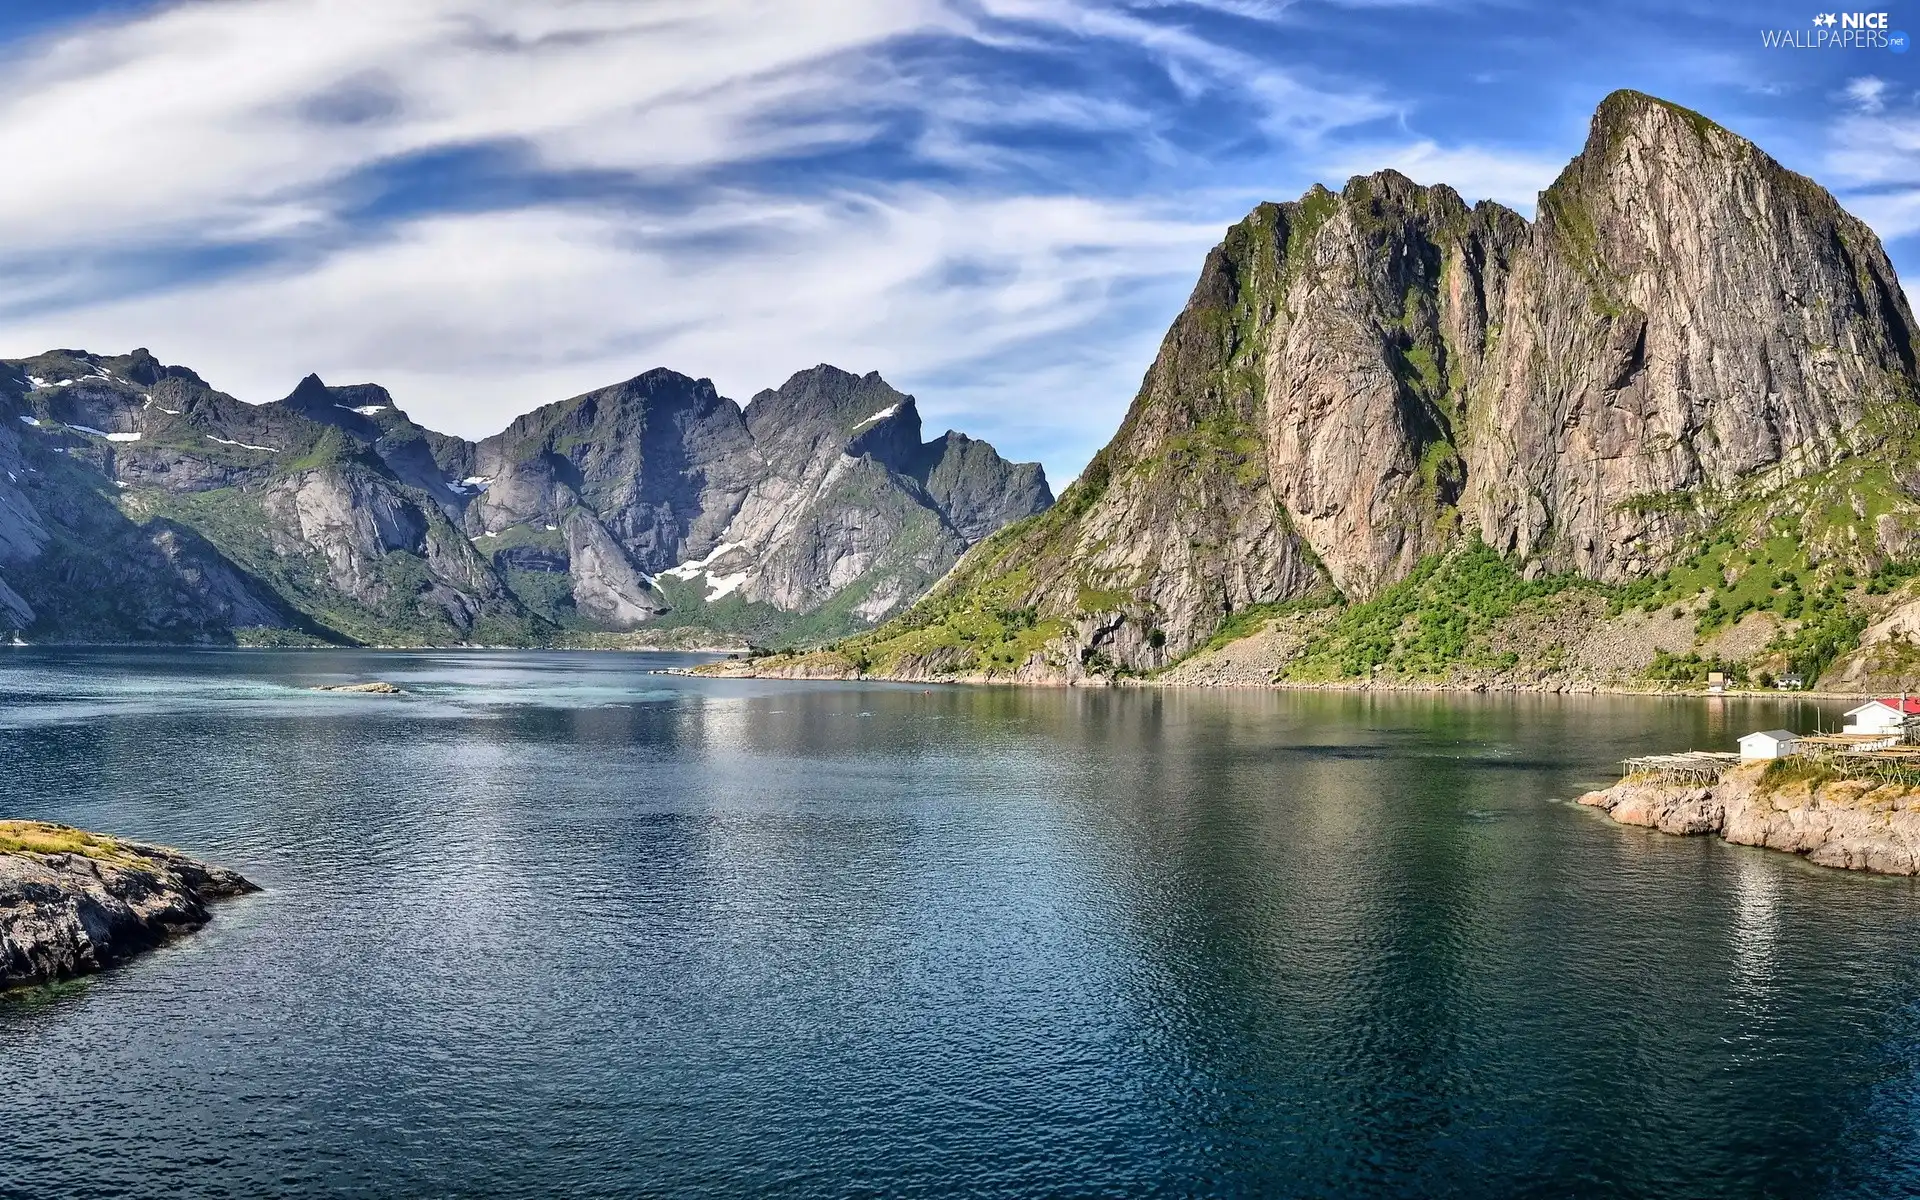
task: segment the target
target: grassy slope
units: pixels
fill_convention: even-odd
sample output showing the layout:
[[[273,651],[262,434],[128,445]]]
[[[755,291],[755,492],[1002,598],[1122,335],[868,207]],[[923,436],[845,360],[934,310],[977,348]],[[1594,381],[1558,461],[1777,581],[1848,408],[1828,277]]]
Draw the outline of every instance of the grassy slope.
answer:
[[[1883,518],[1903,528],[1920,519],[1920,506],[1897,487],[1883,459],[1852,459],[1773,494],[1730,505],[1672,568],[1625,586],[1606,586],[1570,574],[1530,580],[1476,537],[1420,561],[1410,575],[1365,603],[1341,605],[1279,678],[1289,682],[1443,681],[1464,671],[1554,668],[1556,662],[1525,662],[1495,647],[1495,632],[1508,618],[1582,596],[1601,601],[1613,613],[1674,608],[1691,616],[1697,642],[1704,643],[1758,611],[1779,617],[1780,631],[1764,649],[1742,661],[1722,661],[1701,653],[1657,654],[1641,677],[1649,683],[1704,684],[1707,672],[1720,668],[1740,677],[1795,673],[1811,682],[1858,642],[1875,602],[1920,575],[1920,559],[1891,557],[1878,547]],[[1005,529],[967,558],[950,578],[905,614],[876,630],[845,639],[795,661],[886,676],[910,662],[936,662],[944,675],[1009,675],[1063,632],[1067,626],[1018,603],[1031,589],[1031,550],[1054,541],[1047,526],[1072,521],[1074,492],[1071,488],[1059,509]],[[1260,631],[1272,618],[1330,602],[1309,600],[1251,608],[1231,615],[1199,654]],[[1103,605],[1096,596],[1082,598],[1089,612]]]
[[[115,865],[140,865],[150,861],[111,838],[54,823],[23,820],[0,820],[0,854],[30,855],[34,856],[70,854]]]

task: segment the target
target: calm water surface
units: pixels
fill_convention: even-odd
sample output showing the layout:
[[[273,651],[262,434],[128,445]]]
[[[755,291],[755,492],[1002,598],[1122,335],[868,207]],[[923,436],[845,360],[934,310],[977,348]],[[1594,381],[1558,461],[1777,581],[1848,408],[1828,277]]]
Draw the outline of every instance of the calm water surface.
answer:
[[[1920,1192],[1920,895],[1910,882],[1823,871],[1784,855],[1626,829],[1565,803],[1631,751],[1725,746],[1747,729],[1812,724],[1813,706],[1736,701],[1032,691],[704,681],[648,674],[665,656],[0,651],[0,810],[166,841],[243,870],[269,891],[223,906],[205,932],[80,986],[0,1001],[0,1192],[9,1195],[687,1195],[1885,1195]],[[400,682],[408,697],[316,695],[308,685],[372,677]]]

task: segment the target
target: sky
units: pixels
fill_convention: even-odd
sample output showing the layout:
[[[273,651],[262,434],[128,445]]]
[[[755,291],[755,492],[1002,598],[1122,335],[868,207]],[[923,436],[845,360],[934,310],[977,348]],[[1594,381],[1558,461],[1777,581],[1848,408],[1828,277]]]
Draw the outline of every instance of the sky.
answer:
[[[819,362],[883,376],[917,397],[930,434],[957,427],[1068,481],[1116,428],[1209,246],[1254,205],[1386,167],[1532,214],[1534,197],[1581,147],[1592,111],[1609,90],[1632,86],[1702,111],[1823,184],[1880,233],[1904,279],[1920,278],[1920,56],[1882,48],[1766,48],[1762,31],[1815,32],[1809,4],[1627,0],[1530,4],[1508,0],[368,0],[7,0],[1,7],[0,357],[67,347],[117,354],[141,345],[246,401],[276,400],[310,371],[333,383],[381,382],[422,424],[475,438],[523,411],[661,366],[710,379],[740,402]],[[1888,12],[1889,29],[1920,28],[1919,9]]]

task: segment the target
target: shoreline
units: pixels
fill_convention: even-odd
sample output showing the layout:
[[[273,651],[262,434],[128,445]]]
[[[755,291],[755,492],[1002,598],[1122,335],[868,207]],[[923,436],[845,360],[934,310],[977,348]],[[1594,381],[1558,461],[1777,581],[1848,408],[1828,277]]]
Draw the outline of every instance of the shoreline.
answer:
[[[211,918],[210,903],[263,890],[238,874],[162,846],[112,838],[56,824],[31,821],[0,821],[0,993],[51,984],[103,971],[203,927]]]
[[[1792,759],[1745,762],[1728,770],[1711,786],[1669,781],[1650,775],[1629,775],[1613,786],[1579,795],[1574,802],[1598,810],[1613,821],[1676,836],[1717,835],[1730,844],[1759,847],[1794,854],[1820,866],[1895,876],[1920,876],[1920,787],[1862,778]]]
[[[407,645],[389,644],[350,646],[327,644],[299,645],[250,645],[223,643],[189,643],[144,641],[102,642],[59,641],[11,644],[0,642],[0,650],[105,650],[126,649],[233,652],[281,652],[296,651],[405,653],[487,651],[633,654],[638,653],[736,655],[746,652],[744,646],[540,646],[505,644],[463,644]]]
[[[1042,689],[1144,689],[1261,692],[1356,692],[1543,695],[1610,695],[1702,699],[1760,699],[1857,700],[1869,691],[1797,690],[1742,688],[1713,693],[1701,688],[1553,680],[1521,682],[1477,681],[1471,682],[1352,680],[1335,681],[1207,682],[1130,677],[1068,676],[1063,674],[938,676],[934,675],[860,673],[830,668],[752,669],[745,660],[729,659],[676,671],[690,676],[726,679],[757,679],[802,682],[866,682],[955,686],[991,686]]]
[[[1530,682],[1377,680],[1238,682],[1206,682],[1135,677],[1069,676],[1063,674],[946,676],[860,673],[832,669],[758,670],[749,668],[741,646],[662,647],[658,646],[537,646],[508,644],[255,646],[213,643],[138,642],[41,642],[11,646],[0,642],[0,649],[79,650],[169,650],[207,652],[265,652],[288,651],[406,653],[445,652],[519,652],[583,654],[697,654],[723,656],[714,662],[658,670],[652,673],[721,679],[755,679],[800,682],[888,683],[949,686],[1095,690],[1128,689],[1259,692],[1354,692],[1543,695],[1596,695],[1707,699],[1760,699],[1856,700],[1888,688],[1855,690],[1731,688],[1716,694],[1699,688],[1550,679]]]

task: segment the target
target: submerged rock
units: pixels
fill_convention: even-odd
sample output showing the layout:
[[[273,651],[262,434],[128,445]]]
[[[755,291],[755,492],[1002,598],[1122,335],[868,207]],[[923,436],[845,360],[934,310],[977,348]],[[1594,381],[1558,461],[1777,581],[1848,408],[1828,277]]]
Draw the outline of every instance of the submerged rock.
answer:
[[[371,681],[362,683],[350,684],[322,685],[313,689],[322,692],[380,694],[385,695],[406,695],[404,689],[385,681]]]
[[[47,983],[97,971],[204,925],[208,920],[207,902],[261,890],[235,872],[199,862],[169,848],[110,838],[61,825],[23,821],[0,821],[0,989]]]

